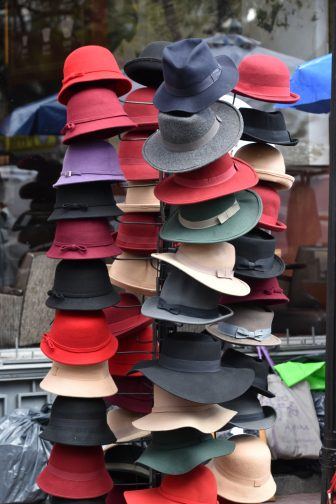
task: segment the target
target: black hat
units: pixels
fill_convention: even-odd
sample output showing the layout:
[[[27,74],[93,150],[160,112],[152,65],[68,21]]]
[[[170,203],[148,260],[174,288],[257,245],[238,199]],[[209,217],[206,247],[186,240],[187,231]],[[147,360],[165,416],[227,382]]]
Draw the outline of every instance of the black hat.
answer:
[[[106,500],[106,495],[101,496],[99,497],[84,499],[75,499],[63,498],[49,495],[49,500],[50,504],[105,504]]]
[[[127,76],[137,83],[154,88],[158,88],[163,81],[162,58],[163,49],[172,42],[165,41],[154,41],[146,46],[137,58],[135,58],[127,62],[124,66],[124,70]]]
[[[27,244],[32,248],[43,246],[46,248],[48,248],[52,242],[55,234],[55,224],[50,222],[37,222],[30,224],[19,231],[18,240],[20,243]]]
[[[277,145],[294,146],[298,143],[298,139],[292,139],[290,134],[287,130],[286,123],[281,111],[268,112],[251,108],[240,108],[240,111],[243,117],[244,123],[244,131],[241,139],[247,141],[277,144]]]
[[[90,260],[61,260],[58,264],[56,268],[53,288],[48,293],[49,296],[45,304],[50,308],[65,310],[98,310],[112,306],[118,303],[120,299],[110,282],[107,268],[105,262],[100,259],[94,259]]]
[[[267,377],[269,373],[269,369],[270,367],[267,361],[254,358],[232,348],[228,348],[223,355],[221,362],[223,366],[238,368],[252,369],[255,373],[255,377],[253,382],[252,387],[256,392],[270,398],[274,398],[276,396],[268,390],[268,386]]]
[[[239,277],[270,278],[280,276],[285,269],[285,265],[281,258],[275,255],[275,240],[273,236],[262,230],[256,228],[245,235],[231,242],[234,246],[236,251],[236,261],[234,270]]]
[[[53,211],[48,220],[52,221],[59,220],[64,220],[88,218],[109,217],[113,217],[123,214],[116,205],[113,195],[110,182],[88,182],[90,183],[62,185],[56,188],[56,202]]]
[[[35,180],[25,184],[20,188],[19,192],[19,196],[23,199],[31,199],[40,202],[50,201],[54,203],[56,195],[55,191],[51,185],[47,184],[43,184]]]
[[[139,362],[130,372],[140,371],[144,376],[163,389],[177,396],[197,403],[216,404],[233,399],[241,395],[252,385],[254,378],[254,372],[249,369],[236,369],[221,367],[221,343],[208,334],[183,332],[167,335],[162,342],[159,359]]]
[[[69,445],[86,446],[94,446],[113,443],[117,440],[108,426],[107,421],[106,408],[104,400],[100,398],[75,398],[71,397],[57,396],[53,404],[51,411],[50,419],[48,424],[41,434],[41,438],[48,440],[54,443],[60,443]]]

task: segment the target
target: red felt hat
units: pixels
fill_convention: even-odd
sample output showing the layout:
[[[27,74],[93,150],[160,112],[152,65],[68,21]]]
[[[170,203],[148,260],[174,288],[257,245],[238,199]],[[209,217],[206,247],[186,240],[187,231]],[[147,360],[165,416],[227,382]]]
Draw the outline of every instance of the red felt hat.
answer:
[[[251,98],[267,102],[284,103],[294,103],[298,101],[300,97],[299,95],[290,91],[290,73],[288,67],[279,59],[271,55],[259,54],[253,54],[245,57],[240,63],[238,68],[239,72],[239,79],[238,83],[233,90],[234,93]]]
[[[136,127],[136,124],[128,117],[120,103],[116,94],[111,90],[107,88],[101,87],[93,83],[90,87],[86,87],[77,91],[69,100],[67,106],[67,121],[61,133],[64,134],[63,143],[67,144],[74,139],[83,139],[90,137],[105,139],[111,137],[129,129]]]
[[[116,245],[125,252],[153,252],[157,250],[158,242],[159,238],[160,222],[158,222],[158,214],[152,213],[128,213],[120,216],[118,231],[116,241]]]
[[[50,495],[58,497],[76,499],[86,499],[100,496],[108,493],[113,488],[113,482],[105,466],[103,450],[100,446],[87,447],[56,444],[52,448],[49,460],[47,465],[37,478],[37,483],[41,490]]]
[[[290,301],[282,290],[276,277],[265,279],[259,279],[250,277],[245,279],[246,283],[250,286],[250,293],[246,296],[236,296],[222,295],[220,298],[220,304],[225,305],[229,305],[237,303],[241,303],[256,302],[268,305],[286,303]]]
[[[259,195],[262,201],[263,211],[262,215],[259,221],[258,226],[259,227],[275,231],[285,231],[287,228],[286,224],[278,220],[279,212],[281,203],[279,194],[274,188],[267,184],[263,184],[259,182],[259,184],[254,187],[254,191]]]
[[[58,98],[59,102],[66,105],[70,97],[81,88],[81,84],[100,81],[104,81],[104,86],[112,89],[119,97],[130,91],[132,86],[131,82],[121,71],[112,53],[105,47],[94,45],[90,45],[81,47],[71,52],[65,60],[63,70],[63,74],[62,87],[59,93]]]
[[[108,219],[101,218],[95,219],[61,220],[57,222],[54,240],[51,247],[47,253],[47,257],[59,259],[92,259],[113,257],[118,255],[122,252],[116,245],[114,241],[114,232],[109,223]]]
[[[258,183],[258,177],[252,167],[240,159],[232,157],[227,153],[217,160],[199,169],[192,171],[174,174],[160,182],[155,188],[154,193],[157,198],[165,203],[173,205],[197,203],[217,198],[253,187]]]
[[[124,110],[133,122],[137,124],[138,128],[150,130],[156,130],[158,127],[158,109],[153,104],[153,98],[156,91],[155,89],[147,87],[143,87],[130,92],[124,99]]]
[[[148,414],[152,411],[153,403],[153,383],[143,376],[137,376],[136,378],[128,376],[116,376],[113,378],[118,389],[118,393],[105,399],[108,405],[114,405],[134,413],[144,414]]]
[[[44,354],[52,360],[59,363],[67,365],[90,365],[97,364],[106,360],[113,356],[116,352],[118,347],[118,340],[111,333],[104,314],[102,310],[81,312],[71,311],[56,311],[55,319],[48,333],[44,334],[41,342],[40,347]]]
[[[142,155],[142,149],[145,142],[152,132],[139,131],[131,131],[123,135],[119,144],[118,152],[120,165],[125,177],[129,181],[134,181],[155,180],[159,180],[159,172],[145,161]]]
[[[105,316],[110,330],[113,335],[119,338],[122,336],[127,336],[153,323],[154,320],[141,314],[141,304],[138,298],[133,294],[119,292],[120,300],[116,305],[104,309]]]

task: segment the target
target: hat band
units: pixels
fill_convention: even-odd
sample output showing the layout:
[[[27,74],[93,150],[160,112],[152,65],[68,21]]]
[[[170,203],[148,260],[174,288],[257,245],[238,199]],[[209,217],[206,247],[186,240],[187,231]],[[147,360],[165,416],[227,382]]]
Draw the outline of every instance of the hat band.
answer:
[[[61,173],[61,177],[65,177],[68,178],[74,176],[97,175],[101,175],[112,176],[111,172],[109,171],[103,170],[85,171],[81,172],[72,170],[67,170],[69,171],[62,171]]]
[[[105,246],[109,246],[113,244],[113,240],[111,235],[111,239],[99,242],[96,241],[92,242],[81,243],[81,244],[65,242],[57,241],[53,241],[53,245],[57,247],[60,247],[62,251],[75,251],[86,252],[88,248],[101,247]]]
[[[222,67],[218,64],[216,68],[212,72],[211,74],[206,77],[201,81],[184,88],[177,88],[171,85],[165,80],[164,86],[169,93],[176,96],[182,97],[186,97],[197,94],[201,93],[207,89],[217,81],[220,77],[222,73]]]
[[[103,467],[99,470],[89,472],[81,473],[72,472],[66,471],[61,470],[53,466],[49,463],[46,468],[47,471],[53,475],[60,478],[64,480],[76,482],[85,481],[89,481],[102,478],[100,477],[104,474],[105,470]]]
[[[181,372],[200,373],[198,372],[207,373],[213,373],[217,372],[221,370],[220,360],[203,361],[193,360],[189,360],[181,359],[169,356],[161,353],[158,362],[160,366],[173,371]]]
[[[103,291],[97,292],[87,292],[84,294],[77,293],[61,292],[53,288],[47,292],[48,296],[55,298],[59,300],[63,300],[66,298],[86,298],[103,296],[111,293],[113,291],[107,291],[101,292]]]
[[[76,78],[86,76],[84,75],[95,73],[102,73],[100,72],[108,73],[112,75],[117,76],[120,78],[124,78],[127,79],[118,71],[114,71],[109,68],[103,69],[104,68],[100,68],[98,69],[92,70],[88,70],[84,72],[74,72],[63,78],[62,83],[63,84],[65,84],[70,81]]]
[[[100,424],[105,427],[106,420],[104,415],[103,419],[101,416],[96,416],[88,418],[84,418],[81,416],[77,418],[71,418],[57,417],[59,418],[51,417],[47,427],[50,428],[54,427],[58,428],[66,425],[69,426],[75,425],[76,430],[83,430],[87,431],[87,427],[92,425],[93,423]],[[87,412],[84,413],[87,415]]]
[[[235,270],[246,270],[262,272],[264,273],[269,271],[272,267],[274,262],[274,256],[259,259],[255,261],[251,261],[245,257],[237,255],[236,258]]]
[[[171,304],[166,301],[162,298],[159,298],[157,306],[158,308],[166,311],[174,315],[183,315],[197,318],[206,319],[211,319],[216,318],[220,315],[217,308],[211,309],[204,309],[177,304]]]
[[[74,353],[88,353],[95,352],[104,348],[109,345],[112,341],[112,337],[109,335],[108,339],[98,345],[90,347],[86,347],[76,348],[67,346],[60,343],[54,339],[46,332],[43,336],[43,341],[48,345],[51,350],[58,349],[65,350],[63,351]]]
[[[183,143],[172,143],[165,140],[161,134],[162,141],[167,150],[174,152],[183,152],[192,151],[198,149],[202,147],[208,143],[214,138],[218,131],[221,123],[221,119],[216,115],[214,122],[208,131],[202,136],[198,139],[191,142]]]
[[[262,341],[269,338],[272,334],[271,335],[272,330],[271,327],[266,328],[262,329],[258,329],[254,331],[250,331],[243,327],[230,324],[224,321],[220,321],[218,325],[219,331],[225,333],[225,334],[238,340],[251,339],[258,341]]]
[[[67,131],[71,131],[75,130],[76,126],[81,124],[93,122],[106,119],[115,119],[119,117],[128,117],[126,113],[122,113],[124,114],[119,114],[107,115],[105,114],[101,116],[99,115],[92,118],[89,117],[75,120],[67,122],[63,128],[62,127],[61,133],[62,135],[66,134]]]
[[[192,221],[185,219],[178,211],[178,219],[181,225],[186,228],[195,230],[200,229],[205,229],[219,225],[220,225],[226,222],[240,210],[240,205],[236,199],[232,206],[228,208],[224,211],[211,218],[199,221]]]
[[[179,185],[183,187],[195,188],[204,187],[210,187],[219,185],[231,179],[235,175],[237,170],[235,166],[234,161],[230,166],[230,167],[221,172],[219,175],[205,178],[197,179],[190,179],[185,176],[179,174],[175,174],[173,180]]]
[[[178,496],[175,494],[170,493],[163,490],[161,486],[157,488],[158,493],[165,499],[168,499],[168,502],[173,502],[179,504],[201,504],[200,500],[194,501],[187,497],[185,498],[181,497],[180,495]]]
[[[199,272],[203,273],[223,279],[233,279],[234,275],[232,268],[228,267],[222,267],[217,269],[204,266],[195,261],[188,256],[184,255],[180,248],[176,253],[176,257],[180,263],[186,266],[196,270]]]

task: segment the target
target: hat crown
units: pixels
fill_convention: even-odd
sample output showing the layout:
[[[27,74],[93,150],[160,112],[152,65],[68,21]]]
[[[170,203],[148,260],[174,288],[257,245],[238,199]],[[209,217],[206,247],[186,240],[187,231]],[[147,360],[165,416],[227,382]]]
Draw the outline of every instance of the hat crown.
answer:
[[[118,295],[120,296],[120,301],[114,306],[106,308],[104,311],[106,318],[108,324],[113,324],[122,321],[126,320],[132,317],[139,316],[141,313],[141,304],[139,300],[135,295],[127,293],[122,292]],[[113,327],[112,332],[113,334]]]
[[[113,242],[112,234],[113,230],[110,226],[108,220],[104,218],[98,218],[96,219],[79,219],[75,221],[71,220],[61,220],[57,222],[54,243],[55,241],[59,245],[69,246],[70,251],[72,244],[75,251],[77,245],[86,244],[97,245],[111,243]]]
[[[190,427],[183,427],[185,428],[176,429],[168,431],[152,431],[152,440],[151,447],[162,450],[168,450],[179,449],[185,447],[196,446],[200,443],[207,440],[213,439],[211,434],[205,434],[194,428]]]
[[[124,98],[122,100],[126,104],[130,104],[133,102],[138,102],[146,104],[151,103],[149,104],[153,104],[153,98],[156,91],[155,88],[147,87],[142,87],[132,91]]]
[[[128,181],[128,185],[126,193],[125,201],[125,205],[160,205],[159,200],[155,197],[154,192],[155,184],[151,185],[143,185],[135,183],[129,182]]]
[[[237,257],[245,258],[251,261],[256,261],[260,259],[269,258],[274,256],[275,250],[275,241],[274,237],[270,234],[262,230],[256,228],[246,234],[232,241],[232,245],[234,245]]]
[[[162,54],[165,47],[171,43],[172,42],[166,41],[154,41],[145,46],[145,47],[141,52],[139,56],[139,58],[152,58],[160,60],[162,60]]]
[[[76,297],[77,294],[83,297],[89,297],[97,295],[102,295],[114,291],[110,283],[106,266],[104,261],[99,259],[93,259],[91,260],[61,260],[56,267],[53,290],[60,296],[64,295],[65,297],[68,295]]]
[[[221,404],[223,407],[237,411],[237,415],[234,417],[233,422],[238,422],[244,420],[244,416],[248,418],[247,415],[256,415],[260,414],[261,419],[262,418],[263,412],[262,407],[257,397],[257,393],[254,389],[250,389],[247,391],[238,398],[232,400]]]
[[[64,79],[68,78],[74,73],[79,73],[83,74],[101,70],[120,71],[114,55],[106,47],[95,45],[89,45],[87,46],[83,46],[76,49],[69,54],[65,60],[63,70]]]
[[[271,328],[272,323],[274,315],[274,312],[268,309],[262,307],[256,306],[248,306],[237,304],[234,308],[234,312],[232,316],[225,322],[229,324],[234,325],[245,328],[249,331],[255,331],[259,329],[264,329]]]
[[[131,131],[123,134],[120,140],[118,148],[118,155],[121,165],[123,160],[128,161],[126,160],[135,159],[140,163],[145,163],[142,154],[142,149],[144,144],[147,139],[152,133],[143,131]],[[132,165],[128,168],[131,169]]]
[[[67,125],[70,130],[73,130],[78,122],[84,122],[113,117],[127,116],[115,92],[108,88],[95,85],[94,87],[79,89],[69,99],[67,106]]]
[[[160,409],[160,411],[165,411],[166,407],[168,412],[172,408],[176,408],[175,412],[179,410],[183,411],[183,409],[189,408],[202,409],[204,406],[194,402],[174,395],[158,386],[154,384],[154,403],[153,412],[156,409]]]
[[[110,175],[110,174],[121,173],[118,156],[113,146],[105,140],[95,140],[93,141],[87,141],[84,143],[75,143],[68,146],[64,158],[61,176],[71,176],[71,173],[78,174],[94,174],[96,173]]]
[[[106,421],[106,408],[104,400],[100,398],[79,398],[67,397],[58,395],[55,400],[52,407],[49,425],[51,425],[54,419],[70,419],[74,421],[89,420],[95,420]]]
[[[259,195],[262,201],[263,210],[263,214],[269,218],[276,223],[278,219],[279,215],[281,201],[278,193],[273,187],[260,184],[254,187],[254,191]]]
[[[255,85],[285,87],[289,89],[290,83],[290,73],[288,67],[279,59],[271,55],[257,54],[253,54],[245,57],[240,63],[238,68],[240,76],[238,86],[243,86],[247,84],[251,86]]]
[[[102,362],[97,364],[72,366],[74,365],[65,365],[57,362],[53,362],[49,373],[54,376],[70,380],[83,380],[87,382],[101,380],[109,376],[108,364],[106,360]]]
[[[55,444],[52,448],[48,464],[49,465],[68,474],[68,475],[81,473],[82,474],[94,472],[101,470],[105,471],[104,457],[102,448],[98,446],[91,447],[73,446],[59,444]],[[88,475],[88,479],[92,479],[92,476]]]
[[[193,187],[193,180],[195,183],[195,187],[199,187],[200,182],[204,180],[204,185],[210,185],[215,186],[221,184],[236,174],[237,170],[234,164],[234,158],[232,158],[228,152],[218,159],[211,163],[202,167],[192,171],[179,173],[174,175],[174,179],[178,185],[185,185],[189,187]],[[232,175],[228,172],[232,171]]]
[[[221,353],[221,343],[208,334],[181,332],[178,333],[167,335],[163,341],[160,353],[159,362],[162,355],[177,359],[193,361],[219,361]]]
[[[157,271],[155,267],[156,261],[152,257],[140,258],[135,254],[131,254],[127,252],[120,254],[109,268],[109,272],[111,280],[115,279],[117,281],[131,286],[135,286],[135,293],[138,287],[154,291],[156,285]]]
[[[235,153],[235,157],[239,158],[251,165],[256,171],[261,170],[276,174],[283,175],[286,173],[285,161],[280,150],[268,144],[260,143],[250,143],[242,147]]]
[[[255,379],[252,385],[258,386],[262,385],[267,390],[267,378],[269,371],[269,363],[265,360],[256,359],[247,355],[242,352],[230,348],[224,352],[221,362],[223,366],[230,366],[228,367],[251,369],[255,372]]]
[[[244,128],[254,128],[257,130],[270,130],[274,132],[281,131],[287,131],[287,129],[284,117],[281,111],[269,112],[251,108],[239,108],[240,111],[243,117],[244,123]]]
[[[160,493],[173,502],[190,502],[202,504],[217,504],[217,486],[215,478],[209,469],[202,465],[199,465],[191,471],[186,474],[171,476],[168,475],[163,478],[161,485],[158,489]]]
[[[126,248],[127,245],[137,245],[146,244],[146,248],[151,245],[156,251],[160,226],[157,214],[145,213],[132,213],[127,213],[121,216],[119,226],[118,228],[117,243]]]
[[[176,257],[177,259],[181,258],[185,264],[187,264],[197,270],[197,267],[201,268],[212,269],[214,274],[219,277],[227,274],[224,272],[233,270],[235,262],[235,248],[231,243],[223,242],[218,243],[208,244],[181,244],[176,253]]]
[[[200,112],[190,115],[174,115],[163,113],[159,113],[159,133],[162,137],[163,141],[178,145],[186,144],[197,141],[206,135],[214,124],[216,120],[216,116],[214,112],[210,107]]]
[[[92,206],[115,206],[115,202],[110,182],[92,182],[87,184],[77,184],[63,185],[56,188],[56,199],[55,208],[69,208],[70,210],[77,205],[81,205],[86,209]]]

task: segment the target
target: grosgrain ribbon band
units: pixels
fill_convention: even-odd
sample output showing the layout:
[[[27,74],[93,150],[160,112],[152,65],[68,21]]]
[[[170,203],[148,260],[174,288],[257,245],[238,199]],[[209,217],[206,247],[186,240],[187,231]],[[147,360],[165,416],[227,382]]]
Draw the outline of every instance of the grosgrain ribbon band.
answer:
[[[211,74],[206,77],[200,82],[191,85],[184,88],[177,88],[171,85],[165,81],[164,85],[166,89],[170,94],[181,97],[185,97],[198,94],[206,90],[217,81],[220,77],[222,73],[222,67],[218,64],[216,68],[212,72]]]
[[[258,341],[262,341],[269,338],[272,334],[272,330],[271,327],[262,329],[258,329],[254,331],[250,331],[243,327],[231,324],[224,321],[220,321],[218,325],[218,330],[228,336],[232,337],[238,340],[251,339]]]
[[[169,355],[161,354],[158,360],[158,363],[160,366],[173,371],[181,372],[200,373],[198,372],[207,373],[212,373],[217,372],[221,370],[220,360],[205,361],[189,360],[181,359],[168,356]]]
[[[120,117],[124,117],[125,119],[128,117],[125,113],[123,114],[116,114],[110,115],[96,116],[93,118],[91,117],[79,119],[67,122],[61,131],[62,136],[63,135],[68,131],[73,131],[76,127],[76,126],[81,124],[93,122],[101,120],[110,119],[115,119]],[[114,127],[111,124],[110,128]]]
[[[237,255],[236,258],[235,270],[246,270],[262,272],[268,272],[272,268],[274,261],[274,256],[259,259],[254,261],[250,261],[250,260],[244,257]]]
[[[112,341],[112,337],[109,337],[109,339],[98,345],[90,347],[86,347],[76,348],[67,346],[62,344],[58,342],[54,339],[48,334],[44,334],[43,338],[44,342],[48,345],[51,350],[56,349],[60,349],[72,353],[88,353],[95,352],[110,345]]]
[[[70,73],[67,77],[63,78],[62,83],[63,84],[64,84],[76,78],[85,76],[85,75],[89,74],[98,73],[102,73],[102,72],[111,74],[111,76],[114,76],[114,79],[122,79],[123,75],[119,72],[118,71],[114,71],[109,68],[103,69],[105,68],[98,68],[100,69],[92,70],[88,70],[84,72],[74,72]]]
[[[221,123],[221,119],[217,116],[216,116],[213,124],[206,134],[197,139],[191,142],[183,143],[172,143],[165,140],[161,134],[162,141],[166,149],[172,152],[183,152],[192,151],[200,148],[210,142],[214,138],[218,131]]]
[[[193,317],[203,319],[211,319],[218,318],[220,315],[217,308],[211,309],[204,309],[192,307],[187,306],[178,304],[171,304],[159,297],[158,304],[158,308],[166,311],[174,315],[181,315]]]
[[[208,228],[223,224],[227,221],[233,216],[240,210],[240,205],[236,199],[231,207],[211,218],[199,221],[191,221],[186,219],[182,216],[180,212],[178,212],[178,219],[181,225],[186,228],[189,229],[199,230]]]
[[[57,291],[56,289],[52,289],[47,292],[48,296],[61,300],[63,300],[66,298],[83,298],[83,299],[87,298],[104,296],[112,293],[112,291],[96,292],[86,292],[85,294],[64,292]]]
[[[81,172],[74,170],[67,170],[69,171],[65,171],[61,172],[61,177],[65,177],[68,178],[74,176],[97,175],[108,176],[112,176],[114,175],[110,172],[102,170],[86,171]]]

